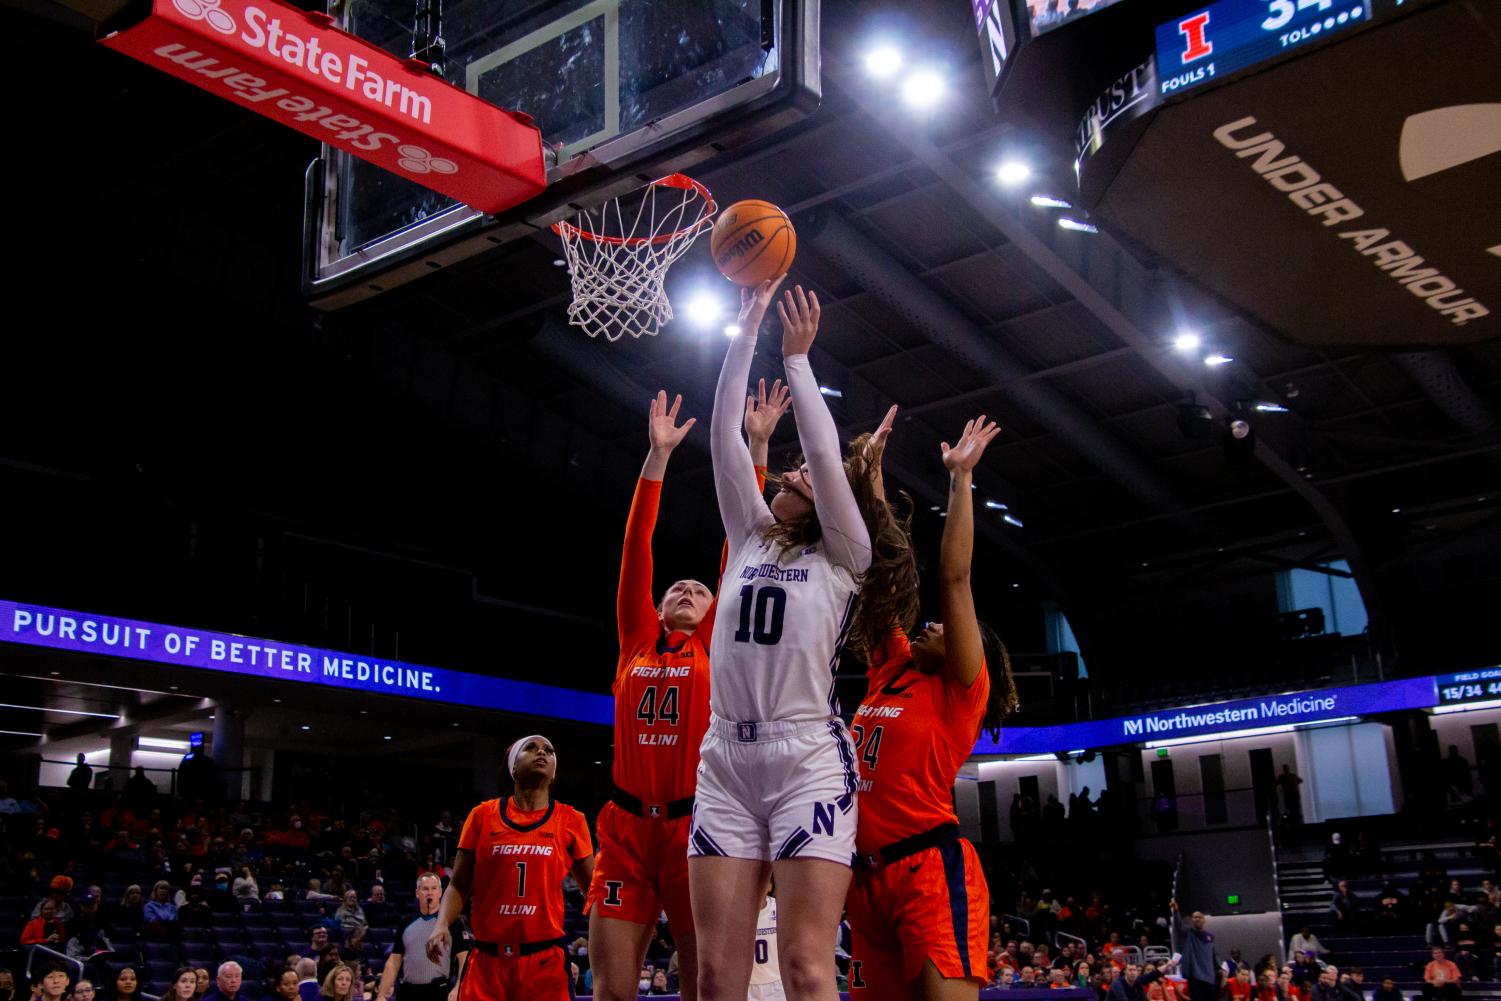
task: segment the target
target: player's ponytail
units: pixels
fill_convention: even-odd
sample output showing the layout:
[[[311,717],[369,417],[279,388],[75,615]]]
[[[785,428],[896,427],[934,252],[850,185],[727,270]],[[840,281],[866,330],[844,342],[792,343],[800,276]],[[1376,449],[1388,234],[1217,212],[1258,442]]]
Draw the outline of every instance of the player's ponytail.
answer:
[[[989,734],[993,740],[998,740],[1003,721],[1020,707],[1007,649],[993,629],[981,619],[978,623],[981,635],[983,652],[990,679],[990,689],[985,715],[982,721],[982,731]]]

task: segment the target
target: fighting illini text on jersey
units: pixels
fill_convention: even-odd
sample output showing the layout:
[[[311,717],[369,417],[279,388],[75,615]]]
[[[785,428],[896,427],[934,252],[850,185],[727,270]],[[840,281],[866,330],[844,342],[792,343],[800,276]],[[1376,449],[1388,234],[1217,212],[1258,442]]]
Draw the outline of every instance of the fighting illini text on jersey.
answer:
[[[691,637],[675,633],[664,637],[652,596],[651,538],[661,494],[662,481],[639,479],[627,524],[617,608],[620,651],[614,684],[616,742],[613,772],[614,784],[645,804],[664,805],[694,795],[700,744],[709,722],[709,638],[712,634],[715,609],[713,604]]]
[[[991,683],[985,666],[967,689],[941,672],[929,676],[913,667],[909,639],[899,629],[889,637],[871,660],[868,693],[856,712],[851,729],[859,759],[859,787],[860,807],[856,848],[861,856],[947,823],[957,823],[950,794],[960,766],[972,752],[984,716]]]
[[[470,926],[477,941],[500,945],[499,955],[507,955],[504,948],[561,939],[564,934],[564,896],[560,885],[577,860],[594,854],[588,826],[584,816],[566,804],[551,802],[544,811],[521,812],[506,798],[482,802],[471,811],[460,833],[459,847],[474,854]]]

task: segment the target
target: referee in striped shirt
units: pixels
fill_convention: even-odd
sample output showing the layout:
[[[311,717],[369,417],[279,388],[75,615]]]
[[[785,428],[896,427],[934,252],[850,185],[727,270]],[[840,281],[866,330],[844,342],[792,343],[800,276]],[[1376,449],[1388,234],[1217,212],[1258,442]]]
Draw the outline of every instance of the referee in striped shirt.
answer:
[[[469,938],[462,918],[458,918],[450,926],[453,956],[440,956],[440,962],[435,964],[428,959],[426,945],[438,915],[442,891],[441,879],[429,871],[420,876],[415,887],[420,912],[402,927],[383,969],[376,1001],[390,1001],[395,987],[397,1001],[456,1001],[459,983],[469,952]],[[402,976],[400,986],[395,985],[398,973]]]

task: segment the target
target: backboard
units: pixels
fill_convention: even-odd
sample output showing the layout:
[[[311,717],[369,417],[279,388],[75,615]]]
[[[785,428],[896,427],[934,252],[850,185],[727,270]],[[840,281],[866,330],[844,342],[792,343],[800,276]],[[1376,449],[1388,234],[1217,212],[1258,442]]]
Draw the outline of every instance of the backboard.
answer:
[[[304,251],[304,289],[319,308],[338,308],[510,240],[524,238],[579,210],[769,134],[806,116],[818,105],[818,0],[451,0],[440,11],[444,78],[501,107],[524,112],[536,121],[549,151],[548,191],[498,216],[489,216],[327,146],[308,171]],[[414,27],[433,0],[332,0],[339,26],[404,58],[414,51]]]

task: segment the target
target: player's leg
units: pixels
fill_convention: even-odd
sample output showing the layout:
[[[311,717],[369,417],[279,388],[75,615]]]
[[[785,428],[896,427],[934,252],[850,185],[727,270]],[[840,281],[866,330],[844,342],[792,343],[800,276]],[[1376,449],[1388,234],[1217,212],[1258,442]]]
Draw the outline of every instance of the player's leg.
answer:
[[[769,870],[768,829],[759,811],[768,755],[764,744],[730,742],[716,736],[712,729],[701,744],[700,765],[688,842],[688,867],[692,917],[697,934],[696,945],[698,1001],[744,1001],[753,964],[757,903]]]
[[[697,934],[698,1001],[740,1001],[746,997],[753,962],[757,911],[755,903],[765,882],[769,864],[758,860],[701,855],[689,859],[691,900]],[[825,938],[824,945],[832,966],[832,931]]]
[[[593,978],[593,996],[600,1001],[629,1001],[638,995],[639,974],[650,940],[652,930],[651,926],[605,917],[597,907],[589,916],[589,957]]]
[[[562,947],[547,949],[539,953],[511,960],[516,990],[507,997],[487,998],[484,1001],[573,1001],[570,971],[571,960]]]
[[[919,1001],[975,1001],[986,974],[986,952],[989,917],[988,889],[974,847],[962,839],[953,839],[901,861],[893,871],[901,883],[901,900],[896,905],[906,977],[913,987],[913,997]]]
[[[785,858],[772,863],[778,898],[778,956],[783,986],[788,995],[803,1001],[838,1001],[837,972],[833,947],[851,877],[849,865],[820,858]]]
[[[589,942],[594,996],[602,1001],[629,1001],[637,996],[640,971],[660,909],[655,882],[647,868],[654,854],[650,841],[656,836],[655,823],[635,817],[614,803],[606,803],[597,824],[600,848],[586,906],[589,920]]]
[[[689,817],[668,821],[662,825],[665,835],[658,867],[657,886],[668,921],[670,932],[678,954],[680,993],[684,1001],[697,1001],[697,977],[698,973],[696,928],[693,918],[688,867],[688,838],[691,826]]]
[[[891,869],[855,872],[847,900],[847,912],[851,930],[850,971],[848,979],[851,1001],[911,1001],[911,988],[904,969],[901,945],[892,929],[893,920],[887,905],[890,895]]]

